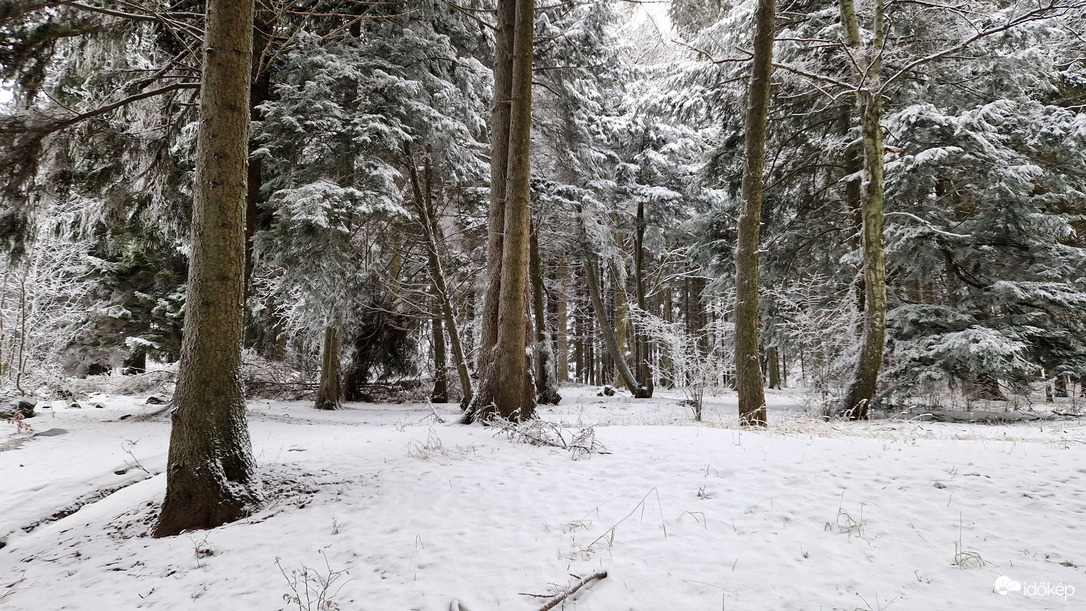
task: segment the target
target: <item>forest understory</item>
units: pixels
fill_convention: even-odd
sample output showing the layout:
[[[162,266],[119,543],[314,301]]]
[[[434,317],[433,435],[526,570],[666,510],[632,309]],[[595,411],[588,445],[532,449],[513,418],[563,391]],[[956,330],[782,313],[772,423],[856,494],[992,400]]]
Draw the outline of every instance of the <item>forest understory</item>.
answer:
[[[311,401],[250,400],[247,415],[266,502],[249,519],[161,540],[149,537],[162,497],[169,424],[161,415],[145,421],[138,416],[160,410],[142,395],[81,395],[78,409],[56,400],[28,421],[33,430],[2,429],[0,459],[5,492],[0,501],[0,603],[6,609],[418,609],[445,611],[457,599],[464,609],[538,609],[582,578],[607,571],[564,602],[566,609],[872,609],[959,608],[1074,609],[1086,593],[1086,558],[1080,545],[1086,470],[1075,466],[1086,442],[1086,423],[1076,419],[1002,425],[930,423],[903,418],[862,422],[824,421],[815,405],[818,397],[801,390],[768,391],[772,428],[761,432],[738,427],[735,393],[706,397],[702,423],[695,423],[681,393],[666,391],[649,400],[597,396],[599,387],[569,386],[561,405],[540,408],[541,423],[521,436],[499,426],[459,425],[456,405],[347,403],[342,410],[313,411]],[[570,441],[585,428],[591,430],[590,453],[525,442],[553,430]],[[994,583],[1004,576],[1024,586],[1001,595]]]
[[[794,0],[672,0],[664,2],[489,0],[0,0],[0,605],[14,609],[585,609],[1072,609],[1086,596],[1084,538],[1086,373],[1086,0]]]

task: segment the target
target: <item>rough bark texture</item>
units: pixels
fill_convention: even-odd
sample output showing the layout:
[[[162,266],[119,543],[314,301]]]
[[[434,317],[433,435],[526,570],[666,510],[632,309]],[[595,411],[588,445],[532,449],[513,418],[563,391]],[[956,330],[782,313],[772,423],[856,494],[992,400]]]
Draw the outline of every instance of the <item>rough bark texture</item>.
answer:
[[[531,372],[531,360],[526,349],[530,338],[529,301],[529,202],[532,52],[534,20],[534,0],[499,0],[495,67],[495,108],[492,114],[492,149],[491,210],[488,220],[488,267],[490,283],[485,301],[482,340],[482,377],[476,394],[463,420],[469,422],[494,416],[516,420],[525,420],[534,417],[535,400]],[[499,163],[498,158],[506,158],[507,164]]]
[[[746,120],[745,163],[742,185],[743,206],[739,221],[736,254],[735,362],[739,417],[742,426],[765,426],[767,422],[765,399],[759,362],[758,341],[758,297],[759,277],[758,262],[765,155],[766,125],[769,105],[773,42],[775,23],[775,0],[760,0],[755,15],[755,29],[752,65]]]
[[[262,499],[249,439],[240,374],[245,257],[245,211],[253,16],[253,0],[209,0],[207,10],[196,170],[192,236],[185,323],[167,465],[166,495],[154,533],[156,537],[175,535],[185,530],[211,528],[249,515]]]
[[[861,61],[854,68],[854,77],[858,85],[857,98],[860,106],[864,157],[864,178],[862,188],[863,212],[862,242],[864,266],[864,284],[863,337],[859,360],[852,380],[838,409],[839,414],[850,419],[866,419],[877,387],[877,382],[882,363],[886,332],[886,312],[885,261],[883,243],[884,202],[883,198],[884,176],[884,147],[881,129],[881,101],[878,93],[880,81],[881,57],[885,33],[883,0],[876,0],[874,26],[875,37],[870,48],[861,55],[868,65],[860,68],[865,62]],[[853,0],[839,0],[847,44],[854,49],[862,45]]]
[[[315,405],[316,409],[329,410],[339,409],[340,405],[340,377],[339,354],[341,342],[340,331],[337,327],[330,326],[325,329],[322,347],[322,362],[321,373]]]
[[[477,359],[477,372],[483,379],[492,359],[491,352],[496,344],[498,324],[499,297],[503,250],[509,152],[510,121],[512,104],[512,89],[514,26],[516,19],[516,0],[504,0],[497,5],[497,28],[495,32],[494,99],[491,114],[490,203],[487,232],[487,258],[488,282],[485,294],[480,333],[480,348]]]

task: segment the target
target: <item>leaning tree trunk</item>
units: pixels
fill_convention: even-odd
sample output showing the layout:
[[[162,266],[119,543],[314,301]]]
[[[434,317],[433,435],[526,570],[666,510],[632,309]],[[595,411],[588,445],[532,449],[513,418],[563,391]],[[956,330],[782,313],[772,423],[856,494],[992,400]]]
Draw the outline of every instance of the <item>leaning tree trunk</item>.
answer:
[[[604,342],[614,363],[621,381],[635,398],[651,398],[646,388],[639,384],[631,369],[620,351],[619,345],[614,328],[608,322],[606,312],[601,295],[594,257],[586,257],[583,266],[592,303]]]
[[[529,203],[532,54],[534,19],[534,0],[499,0],[495,68],[495,110],[492,114],[492,141],[491,212],[488,218],[488,268],[490,284],[484,306],[482,376],[477,392],[462,421],[469,422],[494,416],[516,420],[526,420],[534,417],[535,402],[530,359],[526,350],[530,338],[529,301]],[[508,163],[495,162],[498,157],[505,157]],[[508,106],[507,114],[499,109]]]
[[[315,405],[316,409],[329,410],[339,409],[340,405],[340,378],[339,355],[341,342],[339,327],[329,326],[325,328],[322,346],[322,360],[321,373]]]
[[[473,388],[459,333],[459,329],[439,253],[439,230],[436,211],[433,202],[430,165],[427,158],[425,184],[420,181],[412,149],[409,144],[404,144],[404,150],[407,160],[418,220],[426,239],[427,257],[427,265],[449,336],[449,342],[463,395],[461,406],[466,407],[473,397]]]
[[[864,156],[864,178],[862,188],[863,212],[862,244],[864,265],[865,303],[863,315],[863,337],[859,360],[852,380],[838,409],[840,415],[853,420],[866,419],[877,387],[878,376],[881,368],[885,341],[887,304],[885,281],[885,260],[883,244],[884,201],[883,197],[884,177],[884,148],[881,127],[881,102],[879,94],[881,55],[885,37],[884,0],[875,0],[874,39],[871,48],[860,56],[871,60],[868,66],[862,66],[862,61],[854,64],[854,68],[861,119]],[[856,50],[862,45],[853,0],[839,0],[847,44]]]
[[[766,128],[770,94],[770,84],[775,23],[775,0],[759,0],[755,16],[754,53],[746,120],[745,164],[742,185],[743,208],[739,220],[736,254],[735,363],[738,398],[739,423],[744,426],[766,426],[767,417],[762,377],[759,365],[758,330],[759,246],[762,202],[763,198]]]
[[[186,530],[210,528],[248,516],[263,498],[251,451],[240,372],[245,262],[245,215],[253,13],[253,0],[208,0],[203,53],[204,68],[201,87],[192,235],[185,322],[166,471],[166,497],[153,535],[157,537],[170,536]]]

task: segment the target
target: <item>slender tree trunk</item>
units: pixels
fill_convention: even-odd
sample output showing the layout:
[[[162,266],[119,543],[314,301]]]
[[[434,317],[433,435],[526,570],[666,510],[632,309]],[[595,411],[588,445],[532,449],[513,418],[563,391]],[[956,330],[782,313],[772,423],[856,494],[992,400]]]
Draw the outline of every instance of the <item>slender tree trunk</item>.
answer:
[[[621,358],[629,370],[635,373],[634,379],[638,379],[636,374],[637,362],[631,344],[634,344],[629,307],[629,302],[624,279],[625,268],[618,265],[612,260],[611,265],[612,289],[614,322],[613,326],[618,344],[617,358]],[[638,383],[643,393],[648,393],[647,387],[642,384]]]
[[[533,228],[530,234],[530,264],[533,304],[533,310],[535,317],[535,359],[536,371],[535,378],[536,399],[538,403],[557,405],[561,400],[557,386],[557,377],[549,333],[547,327],[544,300],[544,277],[537,235]]]
[[[1065,398],[1069,396],[1068,390],[1069,386],[1068,379],[1069,381],[1069,374],[1062,373],[1057,375],[1055,381],[1055,397]]]
[[[557,381],[559,385],[568,382],[569,378],[568,372],[569,366],[568,327],[568,265],[564,257],[558,269],[557,286],[555,304],[557,312],[556,337],[557,367]]]
[[[635,296],[637,307],[643,313],[648,311],[644,282],[644,236],[646,228],[644,201],[639,199],[637,214],[637,225],[635,234],[634,255],[634,274]],[[634,344],[635,348],[634,354],[637,379],[641,381],[645,388],[647,394],[650,398],[654,391],[653,373],[651,366],[650,342],[643,332],[635,326]]]
[[[483,350],[490,355],[485,364],[479,388],[463,420],[469,422],[494,415],[515,420],[526,420],[534,417],[535,402],[531,374],[531,360],[526,351],[530,336],[529,303],[529,213],[530,145],[534,0],[499,0],[495,72],[495,108],[493,126],[491,215],[489,219],[488,258],[490,281],[484,315]],[[509,107],[506,125],[499,125],[502,113],[497,109],[505,105]],[[502,172],[493,159],[507,157],[506,171]],[[504,188],[504,196],[494,195],[498,188]],[[491,307],[496,308],[496,319],[491,318]],[[502,208],[500,215],[494,212],[495,207]],[[505,90],[505,74],[510,85]],[[500,225],[493,219],[501,217]]]
[[[663,348],[660,355],[660,367],[661,383],[665,388],[672,389],[675,387],[676,374],[673,357]],[[672,323],[674,318],[674,289],[669,283],[664,286],[661,308],[662,309],[661,316],[665,322]]]
[[[253,51],[251,63],[249,109],[251,122],[261,120],[259,106],[271,98],[270,71],[260,67],[260,55],[269,41],[270,23],[274,16],[273,12],[262,6],[255,11]],[[262,186],[262,158],[251,154],[259,147],[258,143],[250,141],[248,147],[249,160],[247,168],[245,230],[245,284],[244,301],[248,299],[251,289],[250,285],[254,262],[253,239],[257,229]]]
[[[780,363],[778,346],[769,346],[766,351],[766,366],[768,373],[768,386],[772,389],[781,389],[781,384]]]
[[[745,164],[742,185],[743,208],[739,220],[736,254],[735,364],[739,406],[739,421],[742,426],[765,426],[767,422],[765,399],[758,359],[758,327],[759,249],[767,116],[769,107],[773,44],[775,25],[775,0],[759,0],[755,15],[754,51],[746,119]]]
[[[207,7],[196,168],[192,237],[185,322],[166,472],[166,495],[154,533],[156,537],[175,535],[184,530],[211,528],[249,515],[262,499],[248,432],[240,373],[245,263],[245,217],[253,11],[253,0],[208,0]]]
[[[688,335],[694,343],[699,362],[708,356],[709,340],[706,330],[707,323],[706,306],[704,295],[707,283],[706,279],[696,275],[685,278],[684,285],[684,303],[687,331]],[[684,373],[689,384],[695,383],[693,370]],[[754,366],[758,367],[757,359]]]
[[[587,257],[584,266],[587,283],[590,295],[605,344],[613,360],[620,380],[635,398],[648,398],[647,390],[639,384],[628,364],[619,352],[620,348],[614,330],[607,320],[606,313],[602,299],[594,261]]]
[[[587,358],[587,351],[585,337],[586,333],[583,313],[583,309],[578,305],[574,310],[574,327],[575,331],[574,340],[574,345],[576,373],[575,379],[587,385],[588,381],[585,375]]]
[[[407,159],[408,171],[414,197],[416,215],[426,240],[428,270],[444,320],[444,325],[448,330],[449,342],[463,395],[461,405],[466,407],[473,397],[473,389],[469,371],[460,338],[459,329],[439,254],[440,232],[433,200],[429,166],[428,161],[425,182],[419,178],[414,155],[411,146],[405,143],[404,150]]]
[[[841,414],[850,419],[866,419],[875,393],[882,362],[886,331],[886,315],[885,258],[883,245],[884,199],[884,147],[881,126],[881,102],[879,93],[881,58],[885,35],[884,0],[876,0],[874,26],[875,38],[854,69],[861,117],[864,158],[864,178],[862,188],[863,210],[863,247],[865,299],[863,336],[859,360],[852,380],[838,409]],[[858,50],[862,44],[853,0],[839,0],[847,45]]]
[[[327,326],[325,330],[322,345],[322,362],[321,373],[315,405],[316,409],[329,410],[339,409],[340,405],[340,377],[339,354],[341,342],[339,328],[335,326]]]
[[[780,388],[784,388],[788,387],[788,360],[789,354],[786,348],[780,351],[780,359],[781,373]]]
[[[446,369],[447,361],[446,357],[444,331],[441,317],[434,314],[431,318],[432,341],[433,345],[435,374],[434,379],[434,387],[429,400],[433,403],[448,403],[448,393]]]

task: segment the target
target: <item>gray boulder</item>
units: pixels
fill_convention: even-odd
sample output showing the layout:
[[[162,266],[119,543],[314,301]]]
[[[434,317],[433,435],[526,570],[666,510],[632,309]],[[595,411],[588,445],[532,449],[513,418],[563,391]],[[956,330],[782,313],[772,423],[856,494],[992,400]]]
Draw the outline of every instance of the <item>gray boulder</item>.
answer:
[[[32,418],[35,414],[36,401],[32,401],[22,397],[6,397],[0,397],[0,419],[10,419],[18,412],[22,413],[24,418]]]

